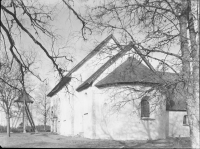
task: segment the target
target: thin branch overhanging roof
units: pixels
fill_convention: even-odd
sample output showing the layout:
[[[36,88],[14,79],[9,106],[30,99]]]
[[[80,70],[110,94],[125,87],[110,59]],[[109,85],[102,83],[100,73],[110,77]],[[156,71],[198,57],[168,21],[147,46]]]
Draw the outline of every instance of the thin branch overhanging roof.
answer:
[[[115,37],[112,34],[110,35],[105,39],[92,51],[81,61],[73,68],[62,78],[61,79],[57,85],[49,92],[47,96],[51,97],[53,96],[61,90],[64,86],[70,82],[71,78],[71,74],[78,70],[81,66],[99,52],[102,48],[103,47],[112,39],[113,39],[113,40],[120,49],[123,50],[120,46],[118,42]]]
[[[138,65],[135,59],[134,62],[133,60],[135,67],[132,68],[136,69],[138,70],[132,71],[131,69],[127,69],[129,76],[125,75],[127,76],[123,79],[121,78],[117,78],[113,77],[113,76],[113,74],[125,69],[124,65],[126,65],[126,63],[130,63],[130,59],[129,62],[125,62],[125,63],[121,65],[121,67],[115,70],[105,78],[96,84],[97,87],[101,87],[107,84],[118,83],[129,83],[134,80],[136,82],[152,83],[157,84],[163,83],[167,81],[169,81],[174,78],[175,74],[169,73],[167,73],[163,75],[159,72],[154,72],[154,70],[149,70],[151,69],[151,64],[150,63],[145,61],[145,63],[149,64],[147,68],[146,66],[142,64]],[[135,48],[132,42],[123,49],[115,38],[112,34],[109,36],[104,40],[92,51],[81,61],[72,69],[70,70],[68,74],[63,77],[47,96],[51,97],[57,93],[67,84],[71,81],[71,74],[78,70],[81,66],[99,52],[102,48],[104,46],[112,39],[113,39],[116,44],[120,49],[121,51],[110,59],[102,66],[92,75],[75,90],[80,91],[81,91],[87,88],[93,84],[93,83],[100,74],[111,65],[120,57],[129,50],[131,49],[131,45],[135,50]],[[143,61],[144,60],[146,59],[142,57]],[[135,73],[135,74],[132,73],[136,72]],[[112,76],[112,77],[110,77],[108,76]],[[137,64],[138,66],[135,65]],[[119,74],[118,77],[120,76]]]

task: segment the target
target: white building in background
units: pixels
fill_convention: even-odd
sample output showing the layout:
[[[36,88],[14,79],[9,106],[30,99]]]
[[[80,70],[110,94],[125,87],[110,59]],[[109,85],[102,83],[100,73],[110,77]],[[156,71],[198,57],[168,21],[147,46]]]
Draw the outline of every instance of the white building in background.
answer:
[[[181,95],[181,84],[168,86],[170,92],[162,92],[161,87],[165,84],[174,84],[177,80],[176,74],[159,72],[154,73],[149,69],[132,48],[132,43],[122,48],[118,48],[116,39],[111,34],[70,71],[59,82],[47,96],[53,97],[56,93],[59,98],[52,100],[52,131],[62,135],[71,136],[79,135],[83,137],[94,139],[136,140],[157,139],[162,139],[168,137],[189,137],[189,128],[187,122],[186,104],[184,99]],[[62,89],[65,85],[68,88]]]

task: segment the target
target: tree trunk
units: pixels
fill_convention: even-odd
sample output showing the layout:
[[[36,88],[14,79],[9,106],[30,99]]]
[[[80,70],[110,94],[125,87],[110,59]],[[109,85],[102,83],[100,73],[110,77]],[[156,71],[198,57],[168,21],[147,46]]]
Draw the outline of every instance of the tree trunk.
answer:
[[[188,109],[188,114],[189,122],[190,130],[190,134],[191,144],[192,148],[200,148],[199,135],[200,134],[199,131],[199,107],[198,100],[200,99],[196,98],[193,98],[192,101],[187,102],[188,106],[187,105]]]
[[[23,133],[26,133],[26,118],[25,105],[25,101],[24,99],[23,106]]]
[[[46,96],[45,94],[44,99],[44,130],[46,133],[46,127],[48,119],[48,107],[47,103],[48,105]]]
[[[46,128],[47,116],[46,111],[46,107],[45,105],[45,109],[44,120],[44,130],[46,133]],[[45,100],[45,102],[46,102],[46,101]]]
[[[188,8],[188,22],[189,34],[191,45],[191,53],[190,55],[192,59],[192,79],[191,83],[192,91],[192,100],[190,104],[190,107],[192,107],[188,110],[192,110],[190,112],[190,119],[191,127],[190,125],[191,134],[191,138],[192,148],[200,148],[200,130],[199,111],[200,113],[199,108],[199,86],[199,52],[197,43],[196,39],[196,35],[194,27],[194,21],[193,16],[191,10],[191,1],[189,1]]]
[[[10,120],[9,113],[8,111],[6,115],[7,123],[7,136],[10,137]]]
[[[44,122],[44,130],[46,133],[46,122]]]
[[[195,66],[198,64],[193,62],[194,66],[192,71],[190,66],[191,60],[188,42],[187,28],[188,26],[188,11],[189,5],[188,0],[183,0],[181,4],[182,5],[180,19],[179,17],[180,29],[180,37],[182,56],[182,72],[184,84],[184,89],[183,87],[184,93],[184,98],[186,98],[187,111],[189,123],[190,131],[190,136],[191,144],[192,148],[198,148],[200,147],[199,140],[199,92],[198,94],[199,89],[197,89],[198,85],[198,79],[199,81],[197,74],[198,67]],[[193,71],[193,73],[190,72]]]

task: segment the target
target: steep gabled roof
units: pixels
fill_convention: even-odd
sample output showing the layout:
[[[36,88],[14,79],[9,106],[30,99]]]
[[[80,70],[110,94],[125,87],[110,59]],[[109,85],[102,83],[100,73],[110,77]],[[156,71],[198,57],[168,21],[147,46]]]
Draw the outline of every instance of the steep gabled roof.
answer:
[[[172,73],[168,73],[162,74],[162,72],[157,72],[157,75],[153,72],[147,67],[139,61],[136,59],[132,57],[129,57],[126,61],[116,68],[116,69],[103,79],[101,80],[96,84],[94,85],[97,87],[101,87],[110,86],[118,84],[133,84],[137,83],[154,84],[161,84],[165,82],[163,81],[174,81],[172,80],[176,79],[176,75]],[[159,74],[160,76],[160,77],[158,76]],[[162,79],[160,78],[161,76],[162,78]]]
[[[95,80],[110,66],[115,62],[128,51],[132,48],[132,42],[130,42],[129,45],[128,45],[123,49],[125,50],[122,50],[117,54],[110,59],[102,66],[92,75],[84,82],[76,89],[78,92],[83,90],[87,88],[92,85]]]
[[[103,46],[105,46],[112,38],[119,47],[118,43],[119,44],[113,35],[112,34],[110,35],[105,39],[92,51],[81,61],[66,74],[52,90],[52,91],[49,92],[47,96],[51,97],[60,91],[71,79],[69,79],[72,73],[74,73],[76,71],[84,64],[95,55],[101,50]]]

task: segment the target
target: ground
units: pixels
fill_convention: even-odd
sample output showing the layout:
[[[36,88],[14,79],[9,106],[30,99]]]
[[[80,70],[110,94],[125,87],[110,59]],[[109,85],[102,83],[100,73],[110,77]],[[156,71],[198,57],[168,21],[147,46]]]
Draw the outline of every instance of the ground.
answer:
[[[96,139],[95,140],[78,137],[68,137],[55,134],[51,133],[12,133],[10,138],[5,135],[7,134],[3,133],[0,133],[0,143],[1,147],[5,147],[26,148],[163,148],[161,147],[166,148],[166,147],[171,148],[189,148],[190,146],[189,138],[170,138],[165,140],[145,141],[134,141],[136,140],[130,141],[106,140],[102,140]]]

